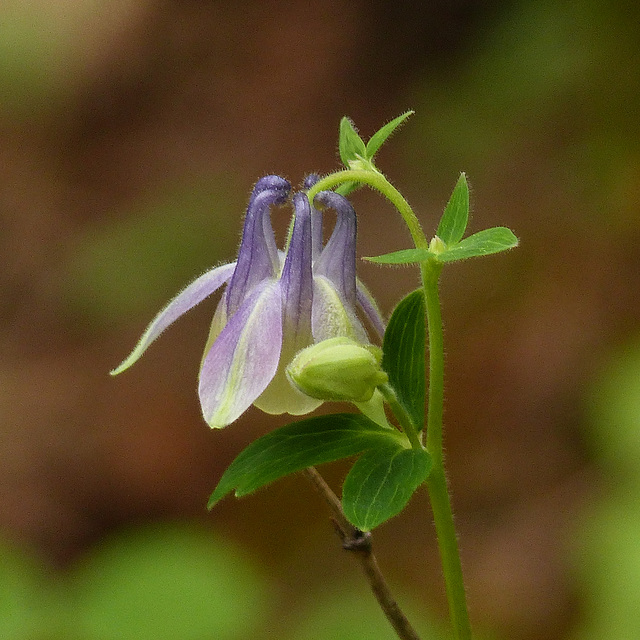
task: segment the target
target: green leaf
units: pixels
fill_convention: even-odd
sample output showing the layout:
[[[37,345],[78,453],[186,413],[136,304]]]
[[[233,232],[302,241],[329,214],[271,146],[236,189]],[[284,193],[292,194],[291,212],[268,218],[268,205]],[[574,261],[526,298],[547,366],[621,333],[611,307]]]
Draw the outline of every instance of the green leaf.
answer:
[[[293,423],[271,432],[255,441],[242,451],[224,473],[209,501],[209,508],[234,489],[237,497],[248,494],[277,479],[310,466],[333,461],[354,455],[371,448],[404,441],[400,432],[380,426],[364,416],[357,414],[334,414],[311,418]]]
[[[400,265],[418,263],[434,258],[442,262],[452,262],[478,256],[489,255],[510,249],[518,246],[518,239],[507,227],[495,227],[478,232],[461,241],[448,246],[443,252],[438,253],[425,249],[405,249],[373,257],[364,257],[365,260],[378,264],[389,264]]]
[[[473,257],[493,254],[513,248],[518,245],[518,240],[511,230],[505,227],[495,227],[481,231],[466,238],[460,242],[448,248],[442,253],[437,255],[437,259],[443,262],[450,262],[467,259]]]
[[[467,227],[469,212],[469,191],[465,174],[461,173],[457,183],[454,189],[437,228],[436,235],[447,245],[455,243],[461,240]]]
[[[422,290],[418,289],[405,297],[396,307],[389,321],[383,340],[383,355],[382,366],[389,376],[389,383],[395,390],[398,400],[408,413],[418,431],[425,426],[425,304]]]
[[[343,487],[342,505],[346,516],[353,525],[364,531],[369,531],[400,512],[405,506],[415,491],[427,478],[431,467],[431,459],[428,453],[421,449],[407,449],[400,446],[371,450],[358,459],[345,479]]]
[[[340,122],[339,137],[339,151],[341,159],[344,165],[349,168],[351,161],[365,158],[366,154],[366,149],[363,141],[356,131],[351,121],[345,115]]]
[[[394,264],[399,265],[417,263],[425,261],[437,255],[426,249],[405,249],[373,257],[363,257],[364,260],[378,264]]]
[[[397,117],[378,130],[368,141],[366,147],[366,156],[368,159],[372,159],[382,145],[390,136],[408,117],[414,113],[414,111],[410,110]]]

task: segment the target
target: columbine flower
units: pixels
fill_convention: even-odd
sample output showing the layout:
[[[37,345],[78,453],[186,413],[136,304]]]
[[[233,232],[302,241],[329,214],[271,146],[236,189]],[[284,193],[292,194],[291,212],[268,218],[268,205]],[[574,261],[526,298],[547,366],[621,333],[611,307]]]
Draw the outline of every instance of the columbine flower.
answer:
[[[333,192],[319,192],[314,201],[315,207],[335,209],[337,219],[333,232],[326,246],[322,247],[322,213],[316,209],[312,211],[305,193],[297,193],[293,200],[295,214],[293,228],[286,253],[277,250],[270,218],[270,206],[285,203],[291,187],[287,181],[277,176],[266,176],[255,185],[248,207],[237,261],[214,268],[198,278],[168,304],[154,319],[131,354],[112,374],[118,374],[133,364],[168,325],[223,285],[228,285],[216,309],[200,369],[199,394],[204,417],[211,427],[223,427],[234,421],[252,404],[270,414],[288,413],[300,416],[315,409],[322,402],[304,394],[289,382],[284,369],[297,352],[314,343],[342,335],[361,343],[368,343],[367,334],[356,314],[356,308],[360,308],[376,331],[382,336],[384,327],[374,302],[364,287],[356,281],[355,268],[356,219],[354,210],[345,198]],[[304,184],[309,187],[313,179]]]

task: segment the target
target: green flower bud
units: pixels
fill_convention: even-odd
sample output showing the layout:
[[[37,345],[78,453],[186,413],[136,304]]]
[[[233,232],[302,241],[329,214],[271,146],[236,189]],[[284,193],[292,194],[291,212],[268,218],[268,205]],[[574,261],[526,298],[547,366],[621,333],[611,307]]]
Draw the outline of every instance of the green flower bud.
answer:
[[[435,235],[430,242],[429,247],[429,251],[437,255],[443,253],[446,249],[446,245],[442,239]]]
[[[342,401],[365,402],[371,399],[376,387],[388,381],[388,376],[381,368],[382,350],[372,345],[365,345],[345,337],[336,337],[319,342],[304,349],[297,354],[287,368],[287,374],[291,382],[308,396],[327,401]]]

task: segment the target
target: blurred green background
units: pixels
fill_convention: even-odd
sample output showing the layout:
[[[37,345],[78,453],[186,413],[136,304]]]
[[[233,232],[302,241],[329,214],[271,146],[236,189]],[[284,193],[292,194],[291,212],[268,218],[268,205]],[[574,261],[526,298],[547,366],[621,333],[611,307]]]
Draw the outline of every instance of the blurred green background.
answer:
[[[299,479],[287,479],[241,502],[230,498],[208,514],[205,500],[228,463],[249,441],[286,420],[251,411],[226,431],[210,432],[199,415],[195,378],[214,303],[205,303],[184,318],[133,369],[115,380],[106,375],[129,351],[153,314],[192,277],[235,255],[246,199],[256,178],[274,171],[300,185],[306,173],[335,169],[338,121],[349,114],[365,137],[409,107],[417,113],[381,152],[378,164],[411,202],[431,233],[461,170],[467,171],[473,189],[471,232],[494,225],[510,226],[522,244],[509,254],[451,266],[441,278],[447,347],[446,445],[472,619],[481,638],[522,640],[640,638],[640,135],[640,8],[632,2],[500,0],[371,1],[259,2],[122,0],[118,1],[3,2],[0,14],[0,637],[15,640],[228,639],[390,640],[393,636],[351,558],[340,550],[321,500]],[[405,512],[374,534],[379,561],[424,638],[441,638],[446,606],[426,495],[419,493]],[[407,234],[389,206],[370,193],[353,196],[359,215],[359,255],[375,255],[408,246]],[[386,312],[417,283],[414,271],[362,265],[361,274]],[[346,467],[335,464],[325,471],[337,489]],[[281,233],[287,216],[274,217]]]

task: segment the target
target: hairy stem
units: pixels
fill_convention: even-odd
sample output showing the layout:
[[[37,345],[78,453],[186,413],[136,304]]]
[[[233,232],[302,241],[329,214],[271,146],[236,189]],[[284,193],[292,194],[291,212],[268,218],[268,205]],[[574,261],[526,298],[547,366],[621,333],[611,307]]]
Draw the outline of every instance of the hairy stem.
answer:
[[[428,260],[420,264],[420,270],[426,306],[429,343],[429,383],[426,448],[432,458],[433,465],[427,484],[434,517],[444,576],[447,596],[455,640],[472,640],[459,552],[444,467],[443,444],[444,353],[442,322],[438,289],[438,280],[443,265],[434,260]],[[397,189],[379,171],[371,170],[350,169],[332,173],[318,181],[307,193],[311,203],[318,192],[335,187],[346,182],[355,182],[366,185],[378,191],[390,201],[401,215],[410,233],[416,248],[428,249],[429,243],[413,210]],[[402,425],[414,448],[421,447],[420,438],[411,424]]]
[[[411,207],[402,195],[387,179],[383,174],[376,171],[364,170],[344,170],[333,173],[321,179],[308,191],[309,202],[313,203],[313,199],[317,193],[323,190],[331,189],[346,182],[357,182],[368,186],[378,191],[391,202],[401,215],[417,248],[428,248],[428,242],[419,222]]]
[[[367,532],[362,532],[351,524],[344,514],[340,501],[324,479],[314,467],[309,467],[304,472],[306,476],[327,503],[332,513],[336,530],[342,541],[343,548],[354,553],[360,562],[367,579],[379,605],[398,636],[402,640],[421,640],[393,597],[372,550],[371,534]]]
[[[444,363],[443,330],[438,289],[438,281],[441,265],[428,263],[423,265],[422,272],[425,296],[429,342],[429,385],[426,447],[432,458],[433,466],[427,481],[427,485],[432,507],[445,582],[447,597],[455,640],[471,640],[471,634],[460,558],[444,467],[443,448],[443,417]]]

